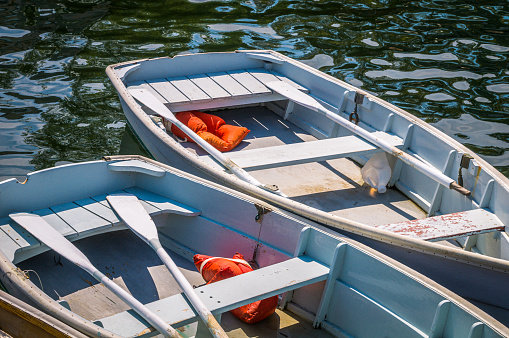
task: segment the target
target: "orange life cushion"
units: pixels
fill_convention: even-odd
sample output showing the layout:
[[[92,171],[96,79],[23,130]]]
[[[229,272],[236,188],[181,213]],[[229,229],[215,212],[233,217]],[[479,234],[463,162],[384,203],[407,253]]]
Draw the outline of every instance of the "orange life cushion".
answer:
[[[207,127],[205,123],[201,119],[197,117],[193,114],[195,112],[188,111],[183,112],[179,112],[175,114],[175,117],[181,122],[187,126],[196,133],[203,131],[207,131]],[[180,138],[190,142],[195,142],[191,138],[186,135],[183,131],[174,124],[171,124],[171,132]]]
[[[250,130],[244,127],[235,126],[224,124],[220,128],[216,130],[216,135],[225,142],[227,146],[222,151],[228,151],[234,149],[245,137],[250,131]]]
[[[185,124],[198,135],[221,152],[229,151],[235,148],[245,137],[250,131],[250,130],[244,127],[240,127],[231,125],[227,125],[223,119],[217,116],[197,111],[188,111],[186,112],[180,112],[175,115],[178,120]],[[187,141],[195,142],[176,126],[173,123],[171,127],[171,132],[175,135]]]
[[[253,271],[249,264],[244,259],[243,254],[236,253],[232,259],[202,255],[194,255],[194,264],[208,284],[248,272]],[[274,296],[266,299],[257,301],[235,309],[230,311],[234,316],[247,323],[256,323],[266,318],[275,312],[277,305],[278,297]]]
[[[221,117],[206,113],[199,111],[193,111],[193,114],[204,122],[207,127],[207,131],[216,134],[216,132],[221,126],[225,124],[225,122]]]

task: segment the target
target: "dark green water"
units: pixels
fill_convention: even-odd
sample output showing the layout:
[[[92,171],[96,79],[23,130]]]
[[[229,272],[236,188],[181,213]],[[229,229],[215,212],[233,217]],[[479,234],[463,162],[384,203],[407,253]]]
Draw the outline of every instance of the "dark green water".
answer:
[[[300,60],[310,60],[323,71],[373,93],[431,123],[482,156],[504,174],[509,175],[509,1],[303,1],[246,0],[242,1],[101,1],[97,0],[39,1],[0,0],[0,180],[12,177],[21,178],[28,172],[62,163],[98,159],[102,156],[137,151],[129,147],[136,145],[127,131],[117,96],[104,71],[106,65],[128,60],[175,55],[187,51],[197,52],[228,51],[239,49],[273,49]]]

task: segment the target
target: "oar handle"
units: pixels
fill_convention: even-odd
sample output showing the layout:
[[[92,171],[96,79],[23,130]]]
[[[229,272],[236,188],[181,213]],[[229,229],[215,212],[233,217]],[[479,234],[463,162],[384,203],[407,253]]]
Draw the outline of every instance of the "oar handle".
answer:
[[[466,196],[470,196],[471,195],[471,191],[461,186],[457,183],[455,182],[451,182],[450,186],[448,187],[452,190],[458,191],[460,193]]]
[[[222,338],[226,338],[228,337],[216,319],[198,296],[188,281],[168,254],[161,245],[158,240],[151,240],[150,243],[154,248],[160,258],[169,270],[179,285],[197,313],[199,315],[210,332],[215,337]]]
[[[182,338],[178,331],[165,322],[151,311],[144,305],[131,295],[123,289],[121,288],[101,272],[96,269],[92,274],[94,278],[100,282],[112,292],[120,298],[149,323],[158,331],[166,337],[178,337]]]

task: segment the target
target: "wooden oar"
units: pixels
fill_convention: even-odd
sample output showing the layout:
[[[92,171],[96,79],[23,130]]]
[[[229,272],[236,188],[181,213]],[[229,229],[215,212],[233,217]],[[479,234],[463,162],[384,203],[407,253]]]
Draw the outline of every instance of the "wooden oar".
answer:
[[[194,291],[194,289],[162,246],[160,242],[156,226],[136,196],[125,193],[120,193],[107,196],[107,200],[117,214],[132,231],[153,248],[169,270],[181,288],[192,305],[214,337],[228,337],[215,318]]]
[[[278,189],[275,189],[274,186],[269,186],[261,183],[207,142],[177,119],[171,111],[151,93],[145,89],[137,88],[131,88],[127,90],[136,100],[162,117],[168,120],[179,128],[202,148],[222,165],[232,171],[239,178],[249,183],[266,190],[284,197],[289,197]]]
[[[331,111],[323,107],[319,102],[309,95],[302,92],[285,82],[281,81],[273,81],[264,84],[269,88],[292,101],[303,106],[323,114],[330,119],[339,124],[389,153],[395,156],[407,164],[446,187],[457,191],[464,195],[469,196],[471,192],[460,185],[451,178],[445,175],[437,169],[416,159],[399,149],[378,138],[355,124],[343,118]]]
[[[177,330],[176,330],[151,311],[144,305],[112,281],[97,269],[93,265],[83,253],[42,218],[38,215],[26,213],[9,214],[9,216],[15,221],[46,245],[73,263],[80,267],[91,275],[126,303],[157,330],[166,337],[182,337]]]

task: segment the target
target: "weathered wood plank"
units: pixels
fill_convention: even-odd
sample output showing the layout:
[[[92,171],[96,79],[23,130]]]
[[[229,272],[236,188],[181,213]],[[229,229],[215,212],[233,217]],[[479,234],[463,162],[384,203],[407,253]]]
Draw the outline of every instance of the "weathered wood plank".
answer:
[[[264,84],[268,82],[274,81],[278,81],[279,79],[274,75],[263,68],[255,68],[251,69],[247,69],[245,70],[259,81]]]
[[[381,225],[376,226],[377,228],[412,237],[430,241],[436,241],[484,233],[494,231],[503,231],[505,227],[495,214],[485,209],[475,209],[472,210],[432,217],[393,224]]]
[[[0,219],[0,249],[12,262],[14,259],[14,255],[16,251],[16,250],[20,249],[20,245],[2,230],[2,226],[8,223],[10,219],[8,218],[3,218],[5,219]]]
[[[147,80],[147,83],[164,98],[167,102],[172,103],[178,103],[189,102],[189,98],[188,98],[183,94],[165,78],[149,80]]]
[[[267,94],[272,92],[267,87],[255,78],[255,77],[245,70],[239,70],[235,71],[228,71],[227,73],[253,94]]]
[[[49,208],[54,212],[68,224],[77,231],[79,236],[87,234],[100,228],[113,225],[110,222],[102,218],[82,207],[74,203],[66,203],[55,206]]]
[[[197,216],[201,214],[201,211],[165,197],[148,191],[137,187],[134,187],[125,189],[125,191],[134,195],[139,199],[160,210],[151,214],[166,213],[170,212],[172,213],[187,216]]]
[[[207,73],[210,79],[211,79],[233,96],[235,97],[251,95],[251,92],[243,86],[231,76],[225,72],[217,72],[215,73]]]
[[[248,171],[257,170],[313,162],[323,161],[357,155],[364,155],[384,151],[379,148],[357,136],[353,135],[337,138],[335,138],[277,146],[232,152],[228,154],[228,158],[241,167]],[[392,136],[384,133],[377,133],[377,137],[382,138],[395,146],[401,146],[401,139]],[[204,155],[203,158],[210,162],[212,162],[208,155]]]
[[[223,98],[228,98],[232,96],[224,89],[211,79],[211,78],[204,74],[199,74],[197,75],[188,76],[189,79],[210,97],[214,99]]]
[[[127,89],[136,88],[141,88],[146,90],[153,94],[157,99],[164,103],[168,103],[168,101],[155,90],[147,83],[144,81],[134,81],[136,82],[131,82],[126,85]]]
[[[188,98],[192,101],[207,100],[211,100],[211,98],[196,85],[192,81],[187,78],[182,76],[183,77],[168,78],[167,80]]]
[[[21,250],[23,250],[28,247],[33,246],[41,246],[40,242],[27,231],[13,220],[9,218],[3,218],[0,223],[0,229],[13,240],[18,244]]]
[[[98,202],[104,206],[110,209],[112,208],[106,198],[108,196],[105,194],[102,195],[100,195],[91,197],[91,199]],[[140,200],[140,202],[144,207],[149,214],[160,213],[160,209],[142,200]],[[111,193],[111,194],[120,193],[125,193],[128,191],[116,191]]]
[[[306,88],[295,82],[289,78],[273,70],[267,70],[274,75],[280,80],[289,84],[303,92],[308,93],[309,93],[309,89]]]
[[[112,210],[108,207],[96,201],[91,198],[87,198],[73,202],[78,205],[99,216],[104,219],[113,224],[119,223],[120,221]]]
[[[32,213],[40,216],[49,224],[60,233],[64,236],[74,236],[78,234],[75,230],[59,217],[49,208],[41,209]]]

